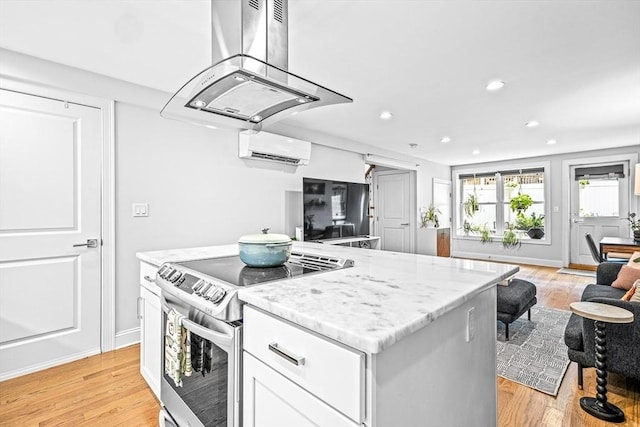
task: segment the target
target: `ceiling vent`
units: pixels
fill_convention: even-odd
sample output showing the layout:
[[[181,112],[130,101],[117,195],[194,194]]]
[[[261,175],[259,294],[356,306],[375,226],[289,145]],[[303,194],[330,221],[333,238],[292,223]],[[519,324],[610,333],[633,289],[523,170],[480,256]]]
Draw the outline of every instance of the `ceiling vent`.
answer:
[[[311,153],[311,144],[310,142],[265,132],[255,133],[248,131],[244,131],[238,133],[239,137],[238,145],[240,158],[249,159],[262,160],[286,164],[295,166],[308,165]]]

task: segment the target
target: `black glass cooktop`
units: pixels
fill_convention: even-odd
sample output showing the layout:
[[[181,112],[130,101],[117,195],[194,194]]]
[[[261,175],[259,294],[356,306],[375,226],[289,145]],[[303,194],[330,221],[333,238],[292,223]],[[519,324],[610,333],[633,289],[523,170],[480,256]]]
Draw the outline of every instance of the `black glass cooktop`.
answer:
[[[211,277],[238,286],[245,286],[254,284],[300,276],[312,273],[317,273],[318,270],[305,267],[290,260],[281,266],[275,267],[264,267],[260,268],[250,267],[243,263],[239,256],[230,256],[228,257],[215,258],[175,263],[178,265],[186,267],[200,273]]]

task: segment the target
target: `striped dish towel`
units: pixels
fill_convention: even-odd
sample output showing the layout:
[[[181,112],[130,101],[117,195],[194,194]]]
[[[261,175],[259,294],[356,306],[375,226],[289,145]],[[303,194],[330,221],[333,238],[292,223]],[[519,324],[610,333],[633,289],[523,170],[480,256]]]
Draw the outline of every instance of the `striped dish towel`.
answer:
[[[182,326],[183,315],[173,309],[171,309],[167,316],[165,339],[165,372],[174,382],[176,386],[182,387],[182,375],[188,376],[192,375],[191,356],[190,332]]]

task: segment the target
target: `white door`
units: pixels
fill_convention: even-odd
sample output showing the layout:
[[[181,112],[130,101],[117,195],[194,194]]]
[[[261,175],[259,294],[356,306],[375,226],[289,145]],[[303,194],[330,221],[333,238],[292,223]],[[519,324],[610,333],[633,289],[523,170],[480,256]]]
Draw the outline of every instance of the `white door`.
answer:
[[[598,164],[576,165],[571,167],[570,174],[571,179],[570,186],[570,234],[571,238],[570,253],[570,263],[577,265],[595,265],[596,263],[591,254],[585,237],[585,233],[590,233],[598,249],[601,237],[629,237],[629,224],[627,220],[629,209],[629,161],[621,161],[605,164]],[[625,178],[616,178],[615,174],[607,176],[607,170],[616,170],[618,166]],[[583,175],[590,171],[591,175]]]
[[[411,207],[411,173],[407,171],[385,171],[376,173],[376,194],[375,201],[377,228],[381,241],[380,245],[382,250],[402,252],[414,252],[412,232],[415,222]]]
[[[34,371],[100,352],[101,252],[101,116],[99,109],[0,89],[0,380]],[[73,246],[87,243],[89,239],[97,239],[97,247]]]

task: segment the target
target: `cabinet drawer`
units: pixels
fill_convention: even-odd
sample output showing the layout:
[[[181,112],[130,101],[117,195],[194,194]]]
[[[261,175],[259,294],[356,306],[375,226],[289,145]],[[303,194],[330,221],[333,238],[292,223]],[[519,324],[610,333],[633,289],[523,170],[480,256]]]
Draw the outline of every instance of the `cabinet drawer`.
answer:
[[[160,290],[158,286],[154,282],[150,282],[150,281],[144,278],[147,277],[154,280],[158,269],[159,268],[149,263],[144,262],[140,262],[140,285],[146,288],[158,296],[160,294]]]
[[[357,422],[362,422],[364,417],[364,368],[365,358],[363,353],[327,339],[282,319],[277,318],[249,306],[244,306],[244,349],[286,377]]]

